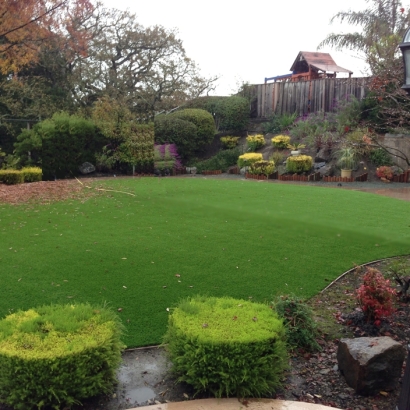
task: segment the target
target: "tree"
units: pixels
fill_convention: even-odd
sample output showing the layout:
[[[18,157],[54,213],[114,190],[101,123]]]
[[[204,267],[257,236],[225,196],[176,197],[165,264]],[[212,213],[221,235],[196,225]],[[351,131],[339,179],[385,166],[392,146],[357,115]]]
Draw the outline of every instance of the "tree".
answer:
[[[338,20],[342,23],[345,22],[354,26],[361,27],[361,30],[352,33],[330,34],[318,45],[319,49],[325,46],[331,46],[338,50],[348,49],[364,53],[364,57],[372,72],[375,73],[383,67],[388,67],[398,56],[398,50],[397,46],[402,40],[404,33],[410,22],[410,11],[405,9],[399,0],[367,0],[369,7],[362,11],[357,12],[349,10],[337,13],[331,20],[331,22]]]
[[[50,40],[54,39],[56,35],[64,35],[67,47],[77,49],[85,49],[87,39],[84,36],[84,31],[80,29],[81,15],[89,13],[93,8],[89,0],[10,0],[0,3],[0,70],[3,74],[16,73],[29,64],[38,60],[39,50]]]
[[[145,27],[136,22],[136,16],[128,11],[111,10],[100,7],[95,10],[93,18],[94,31],[87,56],[78,56],[72,64],[72,72],[77,81],[73,92],[77,101],[84,106],[89,106],[104,95],[126,101],[129,109],[141,119],[151,116],[155,112],[172,108],[189,98],[195,97],[212,89],[215,78],[208,79],[201,77],[195,63],[187,57],[181,41],[174,30],[169,30],[161,26]]]

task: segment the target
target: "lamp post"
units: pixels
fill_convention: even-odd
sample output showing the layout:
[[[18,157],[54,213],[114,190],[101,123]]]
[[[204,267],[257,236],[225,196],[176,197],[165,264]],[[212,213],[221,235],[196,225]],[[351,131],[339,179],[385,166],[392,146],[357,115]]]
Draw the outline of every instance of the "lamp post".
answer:
[[[399,44],[399,48],[400,48],[403,55],[404,69],[404,84],[401,88],[405,90],[406,92],[410,94],[410,26],[406,31],[401,44]]]

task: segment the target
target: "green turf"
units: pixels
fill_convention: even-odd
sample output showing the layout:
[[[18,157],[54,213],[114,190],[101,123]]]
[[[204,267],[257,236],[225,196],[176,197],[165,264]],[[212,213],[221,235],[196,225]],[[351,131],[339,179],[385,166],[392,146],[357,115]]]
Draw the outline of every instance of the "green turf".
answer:
[[[213,180],[196,177],[173,179],[135,178],[106,181],[105,187],[135,193],[135,197],[121,193],[104,194],[84,202],[71,200],[50,205],[0,206],[0,317],[18,309],[25,309],[43,304],[83,302],[98,303],[108,302],[115,309],[122,308],[120,314],[128,331],[125,342],[128,346],[141,346],[159,343],[164,333],[168,314],[165,308],[174,306],[181,297],[195,294],[222,295],[268,302],[274,295],[293,292],[303,297],[311,297],[344,271],[357,264],[384,257],[410,253],[409,202],[402,201],[361,192],[316,187],[261,183],[254,181]]]

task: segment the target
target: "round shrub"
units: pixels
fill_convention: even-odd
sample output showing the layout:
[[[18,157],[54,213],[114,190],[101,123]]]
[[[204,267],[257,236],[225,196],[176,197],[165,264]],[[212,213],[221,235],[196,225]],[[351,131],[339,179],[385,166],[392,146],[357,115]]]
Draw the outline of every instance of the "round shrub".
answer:
[[[194,154],[213,141],[215,132],[215,127],[212,115],[207,111],[199,109],[184,109],[167,115],[163,115],[155,117],[155,142],[158,144],[171,143],[175,144],[181,157],[185,160],[191,158]]]
[[[116,379],[116,370],[120,363],[123,345],[120,340],[122,327],[116,314],[107,308],[97,308],[84,304],[60,306],[62,305],[45,306],[12,314],[0,321],[0,401],[17,409],[26,409],[50,407],[57,409],[69,407],[83,399],[111,391]]]
[[[277,136],[272,138],[271,141],[274,147],[282,149],[287,148],[287,147],[290,142],[290,137],[285,135],[279,135]]]
[[[213,115],[216,127],[218,131],[240,131],[246,129],[249,119],[250,114],[249,103],[246,98],[235,96],[224,97],[218,96],[206,96],[197,98],[188,102],[184,106],[184,108],[191,108],[204,109]]]
[[[265,175],[267,176],[273,174],[273,173],[275,169],[275,163],[272,161],[261,160],[263,161],[258,161],[253,163],[250,167],[250,172],[251,174],[260,175]]]
[[[261,161],[263,158],[261,153],[245,153],[247,154],[240,155],[238,159],[238,165],[240,168],[248,166],[251,166],[253,162]]]
[[[235,395],[239,397],[260,396],[271,393],[278,388],[287,364],[286,338],[283,324],[274,311],[266,305],[230,298],[202,297],[198,296],[181,302],[170,316],[167,331],[164,339],[174,370],[181,381],[193,386],[196,392],[207,391],[218,397]]]
[[[265,145],[265,140],[263,135],[262,134],[258,134],[256,135],[252,135],[247,137],[246,139],[248,146],[249,151],[255,151],[255,150],[260,148]]]
[[[239,137],[230,136],[227,136],[219,138],[224,149],[232,149],[234,148],[238,145]]]
[[[196,125],[188,121],[173,117],[170,115],[160,115],[155,118],[154,124],[155,130],[155,143],[159,145],[168,143],[176,145],[180,156],[184,161],[195,155],[197,144],[197,129]]]
[[[311,156],[303,155],[298,155],[296,156],[292,156],[287,159],[286,164],[286,168],[288,172],[295,173],[300,173],[310,171],[313,165],[313,160]]]

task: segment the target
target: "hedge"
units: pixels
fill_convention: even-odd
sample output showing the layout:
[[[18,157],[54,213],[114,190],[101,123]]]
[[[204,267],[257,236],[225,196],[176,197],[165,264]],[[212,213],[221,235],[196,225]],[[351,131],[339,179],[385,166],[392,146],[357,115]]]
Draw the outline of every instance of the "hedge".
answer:
[[[283,373],[287,366],[286,336],[283,324],[274,311],[266,305],[230,298],[202,297],[198,296],[183,301],[170,313],[167,332],[164,339],[168,353],[179,381],[192,385],[196,392],[206,391],[217,397],[235,395],[239,397],[260,396],[270,394],[280,387]]]
[[[83,399],[111,391],[116,380],[116,370],[120,363],[122,346],[120,339],[123,327],[115,313],[104,307],[99,308],[84,304],[62,306],[58,305],[41,307],[11,314],[0,321],[0,402],[7,404],[17,410],[50,407],[58,409],[78,403]]]

